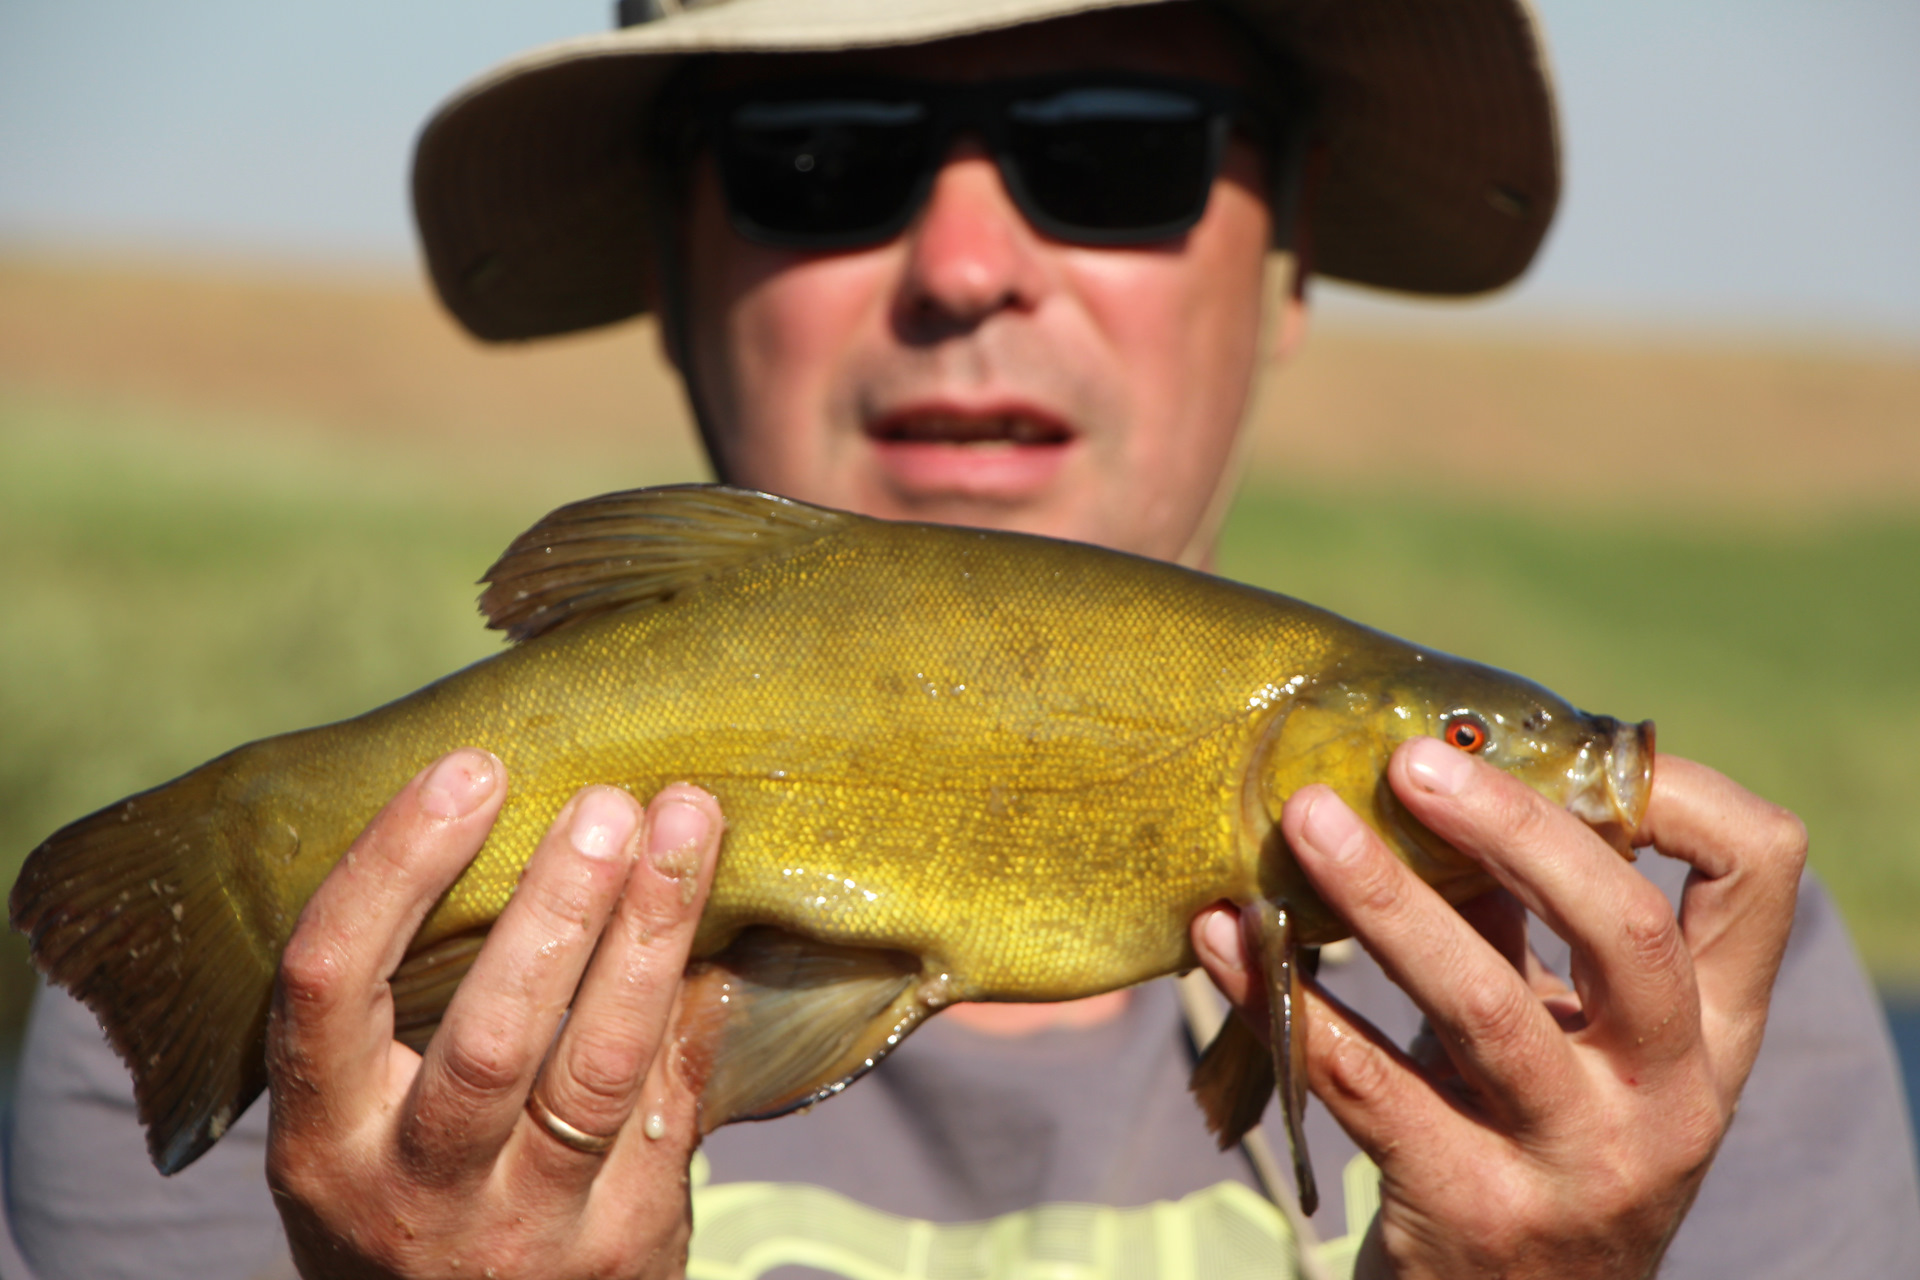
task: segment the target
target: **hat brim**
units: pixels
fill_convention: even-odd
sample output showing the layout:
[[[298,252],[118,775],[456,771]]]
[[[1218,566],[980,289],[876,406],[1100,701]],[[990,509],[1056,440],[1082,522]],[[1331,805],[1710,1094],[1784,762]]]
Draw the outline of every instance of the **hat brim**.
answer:
[[[429,272],[446,306],[476,336],[491,340],[525,339],[612,323],[643,313],[654,295],[652,208],[642,142],[647,109],[675,65],[691,54],[813,52],[924,43],[1153,0],[731,0],[641,25],[546,45],[502,65],[458,91],[430,119],[416,146],[413,181],[415,211]],[[1318,176],[1312,230],[1316,273],[1418,295],[1467,295],[1501,287],[1525,270],[1551,222],[1560,188],[1559,146],[1550,74],[1536,19],[1526,0],[1240,0],[1229,7],[1295,61],[1313,82],[1325,168]]]

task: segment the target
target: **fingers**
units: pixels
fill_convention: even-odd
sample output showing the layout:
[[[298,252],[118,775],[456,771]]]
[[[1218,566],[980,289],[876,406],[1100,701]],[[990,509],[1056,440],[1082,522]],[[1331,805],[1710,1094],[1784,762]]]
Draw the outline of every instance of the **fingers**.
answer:
[[[422,1061],[399,1137],[402,1155],[420,1180],[456,1182],[489,1169],[521,1115],[528,1089],[578,985],[595,944],[625,884],[637,850],[642,811],[628,793],[611,787],[589,787],[570,800],[538,847],[470,971],[462,981]]]
[[[1540,1123],[1576,1085],[1577,1068],[1569,1044],[1514,965],[1392,854],[1330,789],[1314,785],[1290,797],[1282,813],[1282,829],[1301,866],[1327,904],[1348,922],[1357,938],[1424,1011],[1458,1069],[1510,1123]]]
[[[587,787],[562,808],[452,1001],[425,1057],[392,1043],[390,1013],[382,1029],[385,1072],[362,1096],[348,1096],[328,1081],[276,1078],[267,1170],[294,1255],[305,1272],[348,1275],[417,1274],[463,1259],[474,1274],[629,1274],[636,1263],[680,1256],[688,1230],[685,1162],[695,1140],[694,1098],[673,1091],[660,1048],[715,857],[722,821],[712,796],[682,785],[657,796],[649,823],[632,797],[613,788]],[[467,813],[446,817],[438,837],[412,820],[412,787],[368,831],[351,870],[341,870],[305,928],[333,927],[339,960],[308,965],[337,993],[343,972],[381,992],[417,924],[481,844],[499,805],[505,770],[479,752],[451,758],[490,780],[494,792]],[[621,1134],[603,1156],[570,1149],[530,1118],[524,1104],[551,1048],[550,1076],[539,1095],[554,1116],[577,1131]],[[636,1101],[667,1100],[667,1141],[650,1141],[634,1123]],[[577,1000],[564,1038],[554,1039],[569,1000]],[[283,1125],[283,1098],[307,1119]],[[652,1158],[623,1159],[635,1147]]]
[[[1650,838],[1665,853],[1690,863],[1695,869],[1682,897],[1681,928],[1693,961],[1705,1016],[1718,1024],[1716,1067],[1742,1081],[1758,1048],[1774,978],[1787,940],[1807,851],[1806,827],[1795,815],[1750,793],[1713,770],[1684,759],[1662,755],[1657,764],[1646,826]]]
[[[578,991],[564,1029],[536,1083],[543,1104],[575,1127],[593,1134],[624,1134],[618,1148],[645,1162],[670,1161],[680,1165],[694,1138],[694,1098],[661,1059],[674,1000],[704,904],[723,825],[716,800],[699,788],[677,783],[655,797],[645,818],[644,856],[636,863]],[[524,1147],[537,1166],[584,1167],[590,1179],[600,1160],[571,1151],[529,1123]]]
[[[1467,902],[1456,915],[1326,788],[1306,788],[1288,800],[1281,828],[1312,885],[1424,1011],[1459,1079],[1396,1048],[1316,987],[1309,989],[1308,1071],[1314,1092],[1382,1169],[1382,1205],[1371,1240],[1403,1272],[1474,1275],[1550,1258],[1554,1274],[1648,1274],[1697,1189],[1728,1122],[1762,1025],[1767,983],[1784,944],[1805,839],[1796,821],[1705,770],[1662,759],[1647,827],[1662,847],[1696,866],[1677,922],[1659,892],[1579,821],[1511,778],[1438,742],[1413,742],[1396,752],[1388,778],[1413,817],[1486,868],[1507,892]],[[1577,994],[1558,991],[1525,946],[1516,901],[1538,913],[1573,945]],[[1226,985],[1249,986],[1220,944],[1228,936],[1205,918],[1195,923],[1195,948]]]
[[[1400,746],[1388,767],[1389,782],[1414,816],[1455,847],[1473,858],[1574,948],[1573,979],[1591,1032],[1631,1051],[1637,1067],[1682,1059],[1697,1038],[1699,1008],[1691,958],[1674,914],[1660,890],[1634,870],[1581,821],[1514,778],[1435,739],[1416,739]]]
[[[1498,1144],[1481,1141],[1481,1127],[1460,1124],[1455,1104],[1432,1086],[1431,1075],[1364,1019],[1358,1017],[1316,983],[1308,983],[1306,1007],[1308,1075],[1313,1090],[1359,1147],[1384,1168],[1402,1165],[1409,1159],[1431,1160],[1442,1153],[1461,1160],[1473,1159],[1472,1152],[1489,1151]]]
[[[1245,937],[1239,922],[1239,912],[1232,904],[1223,902],[1202,911],[1190,924],[1190,936],[1196,955],[1216,986],[1232,1005],[1246,1008],[1254,999],[1260,986],[1253,971],[1255,964],[1248,954]],[[1263,1038],[1265,1034],[1263,1018],[1260,1027]]]
[[[1418,1059],[1419,1043],[1406,1053],[1309,979],[1297,1031],[1304,1039],[1308,1084],[1360,1147],[1385,1168],[1398,1167],[1388,1157],[1409,1133],[1433,1134],[1455,1130],[1441,1146],[1458,1147],[1460,1128],[1453,1104],[1435,1090],[1436,1080],[1457,1076],[1446,1061],[1435,1064]],[[1211,978],[1264,1043],[1270,1040],[1265,994],[1237,907],[1223,902],[1202,912],[1192,923],[1191,934],[1196,954]],[[1397,1151],[1397,1162],[1418,1157],[1416,1149]]]
[[[314,1092],[340,1100],[370,1101],[377,1097],[393,1038],[393,1016],[388,981],[425,914],[478,853],[505,796],[505,767],[485,751],[461,750],[442,758],[413,778],[373,820],[310,899],[284,953],[275,990],[269,1057],[277,1105]],[[276,1105],[276,1123],[297,1125],[308,1117],[302,1108]],[[332,1111],[322,1119],[351,1124],[353,1118]]]

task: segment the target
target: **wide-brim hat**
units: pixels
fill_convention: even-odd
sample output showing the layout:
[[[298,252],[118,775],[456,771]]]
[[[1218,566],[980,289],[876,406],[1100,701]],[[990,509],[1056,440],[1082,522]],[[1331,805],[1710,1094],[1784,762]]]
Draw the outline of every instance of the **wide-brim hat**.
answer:
[[[492,341],[531,338],[616,322],[645,312],[654,296],[656,203],[643,144],[649,108],[668,76],[688,56],[720,53],[802,53],[917,44],[1160,0],[713,0],[683,9],[667,0],[629,0],[622,10],[672,10],[645,22],[537,48],[493,69],[454,94],[430,119],[417,144],[413,180],[415,210],[428,269],[446,306],[475,335]],[[1227,0],[1230,8],[1307,76],[1316,104],[1313,136],[1324,148],[1312,213],[1313,267],[1318,275],[1415,294],[1466,295],[1506,285],[1530,263],[1551,220],[1560,188],[1559,148],[1550,74],[1537,21],[1527,0]]]

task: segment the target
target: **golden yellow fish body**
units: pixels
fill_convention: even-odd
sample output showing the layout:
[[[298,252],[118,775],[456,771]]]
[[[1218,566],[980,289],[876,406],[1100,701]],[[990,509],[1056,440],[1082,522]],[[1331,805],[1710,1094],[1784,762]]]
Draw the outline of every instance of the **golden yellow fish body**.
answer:
[[[551,814],[583,782],[613,781],[643,796],[678,778],[697,782],[718,796],[730,829],[695,951],[714,952],[744,924],[769,923],[819,939],[908,950],[954,978],[956,998],[1061,999],[1129,984],[1172,969],[1186,959],[1186,922],[1210,901],[1257,896],[1257,853],[1240,820],[1248,760],[1273,711],[1262,691],[1312,669],[1343,628],[1333,618],[1192,574],[1064,543],[1035,543],[946,528],[863,522],[774,563],[757,565],[665,605],[609,616],[529,644],[388,712],[389,721],[327,731],[407,748],[399,777],[458,742],[495,748],[516,784],[493,841],[428,926],[430,933],[466,930],[497,916]]]
[[[1470,716],[1489,733],[1483,753],[1553,796],[1631,830],[1645,801],[1646,743],[1520,679],[1410,646],[1298,602],[1174,567],[1069,543],[951,528],[878,522],[726,490],[689,488],[617,495],[556,513],[508,552],[486,601],[497,622],[534,638],[367,716],[243,747],[179,781],[67,828],[34,855],[13,902],[44,963],[116,1022],[71,936],[110,898],[75,886],[105,844],[128,860],[126,831],[190,826],[204,888],[190,876],[152,876],[159,905],[202,938],[222,910],[244,934],[258,1010],[301,906],[379,806],[431,759],[462,744],[490,748],[508,764],[511,792],[490,841],[414,940],[413,954],[479,934],[500,912],[557,808],[582,784],[614,782],[643,797],[678,779],[711,789],[730,824],[694,952],[711,958],[756,925],[819,943],[904,954],[917,962],[922,1006],[948,999],[1054,1000],[1102,992],[1193,965],[1188,923],[1207,904],[1275,899],[1290,909],[1295,942],[1324,942],[1344,931],[1300,880],[1273,826],[1286,795],[1309,780],[1333,783],[1431,880],[1457,898],[1485,884],[1471,865],[1408,821],[1380,780],[1394,743]],[[195,982],[192,940],[154,941],[156,959]],[[115,1040],[138,1061],[145,1033],[119,1029]]]

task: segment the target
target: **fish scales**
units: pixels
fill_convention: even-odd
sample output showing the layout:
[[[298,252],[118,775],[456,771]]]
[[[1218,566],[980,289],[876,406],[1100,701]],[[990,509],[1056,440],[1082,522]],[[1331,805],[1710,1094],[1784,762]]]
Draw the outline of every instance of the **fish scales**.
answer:
[[[1061,543],[1044,559],[971,531],[900,525],[862,528],[744,571],[673,604],[595,621],[561,652],[530,646],[452,678],[448,696],[498,711],[450,738],[435,707],[380,735],[418,739],[402,777],[459,740],[495,744],[513,779],[558,779],[558,786],[518,783],[485,850],[420,935],[420,945],[483,925],[499,912],[552,814],[581,779],[613,780],[643,795],[683,777],[714,791],[732,827],[695,951],[715,951],[744,923],[771,923],[833,941],[890,945],[932,958],[956,980],[956,998],[1064,999],[1162,973],[1185,956],[1183,921],[1230,889],[1254,891],[1237,836],[1246,757],[1258,724],[1257,691],[1318,657],[1338,623],[1330,614],[1277,627],[1272,596],[1228,590],[1180,571]],[[592,716],[540,719],[602,671],[622,673]],[[1179,645],[1148,644],[1178,628]]]
[[[484,849],[422,925],[393,981],[397,1036],[421,1046],[559,808],[583,784],[615,783],[643,797],[682,779],[714,792],[729,824],[688,970],[674,1040],[701,1092],[702,1127],[775,1114],[838,1092],[930,1013],[955,1000],[1055,1000],[1107,991],[1193,965],[1188,922],[1220,900],[1247,909],[1273,1010],[1298,1008],[1302,949],[1345,933],[1293,863],[1276,826],[1286,797],[1312,781],[1330,784],[1420,876],[1457,902],[1491,885],[1481,870],[1410,818],[1383,781],[1393,746],[1420,733],[1443,735],[1566,804],[1628,852],[1651,786],[1652,729],[1585,714],[1529,681],[1410,645],[1296,601],[1152,561],[1044,538],[871,520],[717,486],[613,494],[557,511],[516,542],[492,571],[482,607],[521,644],[362,717],[251,744],[57,832],[28,859],[11,904],[40,964],[93,1007],[130,1065],[155,1164],[169,1172],[194,1160],[267,1082],[261,1050],[274,972],[301,908],[379,807],[430,761],[458,746],[486,746],[506,763],[511,789]],[[1232,1018],[1196,1069],[1194,1088],[1223,1145],[1239,1139],[1279,1085],[1304,1203],[1314,1196],[1299,1137],[1298,1028],[1277,1020],[1270,1050]]]

